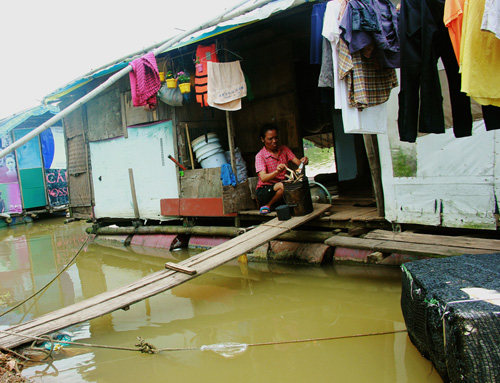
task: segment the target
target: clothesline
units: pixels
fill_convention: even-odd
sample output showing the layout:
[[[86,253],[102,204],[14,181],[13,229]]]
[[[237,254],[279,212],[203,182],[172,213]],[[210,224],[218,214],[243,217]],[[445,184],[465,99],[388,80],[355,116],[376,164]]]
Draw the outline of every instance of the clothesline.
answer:
[[[498,20],[500,9],[500,0],[435,0],[415,2],[403,0],[399,11],[389,0],[332,0],[316,4],[313,8],[311,22],[311,63],[321,63],[321,71],[318,86],[335,88],[335,109],[342,109],[344,128],[345,133],[384,133],[387,125],[385,104],[392,89],[398,85],[395,72],[383,71],[379,69],[401,67],[401,83],[398,121],[401,141],[416,142],[417,133],[444,133],[445,129],[441,90],[437,66],[439,57],[443,62],[446,70],[452,106],[453,127],[456,138],[472,135],[472,116],[470,110],[470,96],[483,105],[482,110],[487,130],[500,129],[500,75],[497,69],[500,58],[500,24]]]

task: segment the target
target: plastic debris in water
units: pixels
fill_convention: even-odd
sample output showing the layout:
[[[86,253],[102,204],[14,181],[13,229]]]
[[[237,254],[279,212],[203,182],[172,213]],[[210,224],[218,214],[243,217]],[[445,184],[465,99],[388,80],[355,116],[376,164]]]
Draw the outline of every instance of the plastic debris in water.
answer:
[[[245,352],[249,345],[245,344],[233,343],[229,342],[227,343],[222,343],[210,345],[203,345],[201,348],[202,351],[212,351],[227,358],[229,358]]]
[[[71,342],[71,339],[72,340],[70,335],[61,333],[56,335],[52,337],[54,346],[53,345],[53,350],[58,351],[63,347],[68,345],[69,344],[64,342]],[[52,343],[50,342],[44,342],[42,345],[45,349],[50,350],[52,347]],[[57,341],[63,341],[61,342],[55,342]]]

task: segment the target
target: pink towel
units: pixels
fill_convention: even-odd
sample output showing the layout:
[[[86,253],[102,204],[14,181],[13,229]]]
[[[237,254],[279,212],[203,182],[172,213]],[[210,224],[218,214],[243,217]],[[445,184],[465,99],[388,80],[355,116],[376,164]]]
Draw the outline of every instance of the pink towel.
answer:
[[[156,95],[161,87],[161,83],[154,53],[151,52],[137,59],[133,60],[130,64],[133,69],[129,74],[131,86],[132,101],[134,106],[147,106],[152,109],[157,104]]]

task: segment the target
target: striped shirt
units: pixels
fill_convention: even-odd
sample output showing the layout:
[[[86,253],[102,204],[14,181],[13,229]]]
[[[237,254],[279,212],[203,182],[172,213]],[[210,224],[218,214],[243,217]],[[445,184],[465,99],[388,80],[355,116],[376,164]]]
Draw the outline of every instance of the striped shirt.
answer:
[[[349,101],[350,106],[360,109],[381,104],[387,101],[393,88],[398,86],[398,81],[395,69],[382,67],[377,62],[375,52],[371,52],[370,57],[364,57],[366,51],[361,50],[351,54],[347,45],[341,38],[339,44],[339,77],[346,80],[348,85]]]
[[[288,147],[284,145],[279,145],[279,152],[277,158],[264,147],[257,153],[255,160],[255,166],[257,174],[264,170],[267,174],[274,172],[277,168],[279,164],[283,164],[287,165],[289,161],[293,160],[296,156],[293,153]],[[285,176],[286,172],[280,172],[274,179],[270,181],[266,182],[261,181],[260,176],[256,187],[257,189],[265,185],[272,185],[279,182],[285,180]]]

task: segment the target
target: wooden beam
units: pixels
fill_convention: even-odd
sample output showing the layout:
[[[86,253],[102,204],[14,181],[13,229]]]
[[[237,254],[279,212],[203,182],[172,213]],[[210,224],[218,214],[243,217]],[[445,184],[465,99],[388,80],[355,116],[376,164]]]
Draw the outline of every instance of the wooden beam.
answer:
[[[137,198],[136,193],[134,178],[133,174],[133,170],[134,169],[130,168],[128,169],[129,175],[129,179],[133,204],[134,212],[134,217],[137,219],[141,218],[140,217]]]
[[[337,235],[326,240],[325,243],[331,246],[338,247],[342,247],[367,250],[378,251],[385,253],[395,253],[422,256],[439,256],[443,257],[460,255],[468,253],[479,254],[489,253],[490,251],[482,249],[474,249],[455,246],[448,246],[424,244],[419,244],[385,240],[380,240],[341,236]]]
[[[229,111],[226,111],[226,116],[227,130],[229,146],[231,162],[232,171],[236,178],[237,178],[236,162],[235,154],[234,133],[234,129],[233,125],[232,116]]]
[[[122,126],[122,127],[125,139],[126,138],[128,138],[127,120],[126,115],[126,108],[125,97],[125,93],[121,92],[120,93],[121,112]]]
[[[206,236],[220,236],[235,237],[251,230],[249,229],[227,226],[177,226],[173,225],[167,226],[141,226],[136,228],[131,226],[127,227],[106,227],[98,228],[96,234],[105,236],[110,235],[165,235],[180,234]],[[317,242],[322,243],[332,236],[332,232],[319,230],[308,231],[304,230],[293,230],[279,236],[278,239],[287,241],[298,242]]]
[[[192,149],[189,132],[188,124],[186,122],[185,126],[186,134],[186,139],[189,151],[191,164],[191,169],[194,169],[195,165],[193,155]]]
[[[409,233],[405,232],[395,233],[391,231],[383,230],[374,230],[367,234],[365,238],[370,239],[383,240],[387,240],[410,243],[437,245],[487,250],[490,252],[500,252],[500,240],[477,238],[462,236],[454,236],[434,235],[414,233]]]
[[[380,159],[378,151],[378,147],[377,136],[373,134],[364,134],[363,137],[369,163],[372,181],[377,207],[378,213],[380,217],[385,217],[385,208],[381,175]]]

